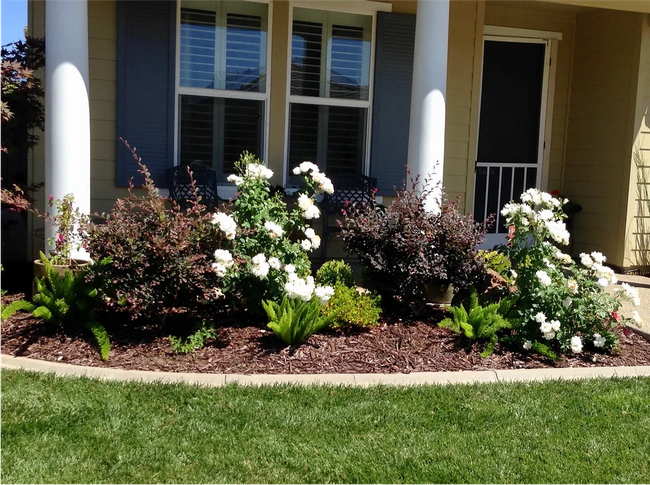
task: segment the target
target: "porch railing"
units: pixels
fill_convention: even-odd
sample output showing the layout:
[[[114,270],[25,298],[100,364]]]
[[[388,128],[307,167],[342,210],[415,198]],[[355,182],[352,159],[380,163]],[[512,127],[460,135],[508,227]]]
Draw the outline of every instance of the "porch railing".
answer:
[[[538,165],[533,163],[477,162],[475,170],[474,193],[474,216],[477,221],[482,221],[492,214],[496,215],[493,225],[488,232],[494,234],[506,234],[505,220],[500,212],[504,205],[512,200],[519,200],[519,196],[526,190],[538,185]]]

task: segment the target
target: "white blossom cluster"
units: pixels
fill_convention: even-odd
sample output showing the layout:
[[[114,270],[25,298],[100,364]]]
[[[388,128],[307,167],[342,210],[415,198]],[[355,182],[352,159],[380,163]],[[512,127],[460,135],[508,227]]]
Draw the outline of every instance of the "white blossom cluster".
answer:
[[[304,231],[307,239],[302,240],[300,244],[303,250],[307,251],[319,248],[321,243],[321,238],[315,232],[313,228],[308,228]]]
[[[573,353],[579,353],[582,351],[583,345],[580,337],[578,336],[574,336],[571,338],[570,345],[571,349]]]
[[[602,253],[593,251],[591,254],[581,253],[580,255],[581,263],[587,268],[595,272],[596,277],[600,286],[605,287],[611,284],[616,284],[618,280],[612,269],[602,264],[606,261],[606,257]]]
[[[550,277],[547,272],[542,270],[537,270],[536,275],[540,282],[543,286],[547,286],[551,285],[552,281]]]
[[[237,224],[231,216],[225,213],[221,212],[216,212],[212,218],[212,223],[219,226],[220,230],[224,233],[226,238],[231,240],[235,239],[236,235]]]
[[[553,320],[547,321],[547,318],[545,314],[539,311],[534,317],[536,321],[540,324],[540,330],[546,340],[551,340],[556,337],[556,332],[560,330],[561,326],[560,322],[557,320]]]
[[[268,273],[271,265],[267,262],[266,257],[263,253],[259,253],[251,259],[251,273],[255,276],[261,279],[265,278]]]
[[[603,348],[607,340],[598,333],[593,334],[593,338],[594,336],[593,343],[596,348]]]
[[[287,297],[294,299],[298,298],[306,302],[311,300],[315,293],[321,304],[325,305],[334,294],[334,289],[330,286],[316,287],[313,276],[308,276],[305,278],[301,278],[296,275],[294,267],[288,264],[285,268],[288,274],[288,280],[284,287]],[[288,266],[291,266],[291,271],[287,271]]]
[[[316,219],[320,217],[320,211],[318,207],[314,204],[314,200],[306,194],[301,194],[298,198],[298,204],[299,208],[303,211],[303,215],[305,219]]]
[[[565,224],[556,215],[555,211],[561,207],[566,201],[554,198],[551,194],[534,189],[530,189],[521,195],[522,203],[509,203],[505,205],[500,214],[506,218],[507,224],[512,225],[515,221],[515,217],[518,216],[520,225],[527,226],[534,224],[545,227],[554,241],[560,244],[568,245],[570,236]]]
[[[266,180],[270,179],[273,176],[274,172],[266,167],[265,165],[257,163],[249,163],[246,168],[246,177],[254,179],[256,178]]]
[[[228,250],[217,249],[214,254],[215,261],[212,265],[212,268],[219,277],[224,277],[228,269],[232,267],[234,263],[233,258],[231,254]]]
[[[284,234],[284,231],[280,225],[274,222],[270,221],[266,221],[264,224],[265,229],[269,232],[269,237],[272,239],[276,239],[280,237]]]
[[[317,185],[319,190],[328,194],[332,194],[334,191],[334,187],[331,181],[324,173],[320,172],[319,167],[312,162],[304,161],[299,166],[295,167],[293,171],[294,175],[309,174]]]
[[[624,292],[625,298],[632,302],[634,306],[640,306],[640,298],[637,289],[626,283],[621,283],[621,288],[616,288],[615,291],[618,292]],[[639,319],[640,321],[640,316]]]

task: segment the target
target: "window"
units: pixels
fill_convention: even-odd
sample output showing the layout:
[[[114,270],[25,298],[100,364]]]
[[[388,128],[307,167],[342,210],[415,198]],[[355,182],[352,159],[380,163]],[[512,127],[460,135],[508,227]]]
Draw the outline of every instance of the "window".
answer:
[[[180,5],[180,16],[178,70],[178,125],[179,129],[178,150],[180,164],[186,164],[198,160],[218,171],[222,177],[234,171],[234,165],[243,151],[249,151],[260,158],[264,158],[265,122],[268,102],[267,83],[267,41],[268,5],[259,3],[234,1],[183,1]]]
[[[353,175],[363,173],[367,151],[370,74],[371,48],[373,17],[369,15],[349,14],[321,11],[296,7],[293,13],[290,78],[288,153],[290,178],[293,168],[305,160],[313,161],[330,175]]]

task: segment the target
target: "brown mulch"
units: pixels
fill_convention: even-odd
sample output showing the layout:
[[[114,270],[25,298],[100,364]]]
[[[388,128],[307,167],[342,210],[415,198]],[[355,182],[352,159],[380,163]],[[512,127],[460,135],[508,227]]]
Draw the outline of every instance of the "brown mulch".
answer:
[[[173,351],[167,335],[156,326],[134,328],[129,322],[113,323],[110,331],[112,340],[111,353],[108,363],[101,361],[96,348],[84,335],[66,335],[26,313],[20,313],[1,323],[1,352],[5,354],[80,365],[156,371],[259,374],[381,373],[563,367],[626,366],[650,365],[650,342],[633,333],[630,337],[620,334],[619,350],[608,354],[586,351],[578,356],[567,356],[558,362],[536,355],[499,345],[494,354],[486,358],[479,357],[484,344],[469,342],[447,330],[438,328],[436,323],[442,315],[432,315],[425,321],[388,321],[367,332],[343,335],[339,333],[325,333],[314,335],[304,344],[296,348],[287,347],[269,331],[246,320],[246,314],[229,317],[218,330],[219,337],[204,348],[189,354],[178,354]]]

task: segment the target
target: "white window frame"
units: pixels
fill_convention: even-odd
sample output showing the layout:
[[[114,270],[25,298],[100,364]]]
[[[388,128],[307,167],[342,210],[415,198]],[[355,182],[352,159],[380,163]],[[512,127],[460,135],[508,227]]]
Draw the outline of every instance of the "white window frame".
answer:
[[[285,133],[284,156],[283,186],[287,187],[289,176],[290,104],[295,103],[325,106],[367,108],[364,156],[362,163],[362,174],[369,175],[370,171],[370,155],[372,128],[372,117],[374,93],[374,74],[376,42],[377,11],[391,12],[393,6],[389,3],[384,3],[368,1],[346,1],[331,0],[327,1],[295,1],[289,2],[289,8],[287,58],[287,72],[285,114]],[[371,34],[368,101],[323,97],[291,95],[291,64],[294,11],[295,7],[314,10],[370,16],[372,20],[372,30]],[[325,77],[329,78],[329,70],[326,66]],[[331,58],[328,54],[328,66]]]
[[[194,95],[220,98],[256,100],[264,101],[264,127],[262,135],[263,150],[259,157],[268,165],[270,106],[271,78],[271,65],[273,9],[273,2],[269,0],[239,0],[247,2],[264,4],[268,5],[266,52],[266,66],[265,93],[245,92],[222,89],[216,89],[185,87],[180,86],[180,54],[181,8],[182,0],[178,0],[176,7],[175,84],[174,119],[174,166],[178,166],[180,162],[180,134],[179,129],[180,117],[179,100],[181,95]],[[222,198],[229,198],[234,196],[237,190],[233,184],[220,180],[218,185],[221,190],[219,194]]]

